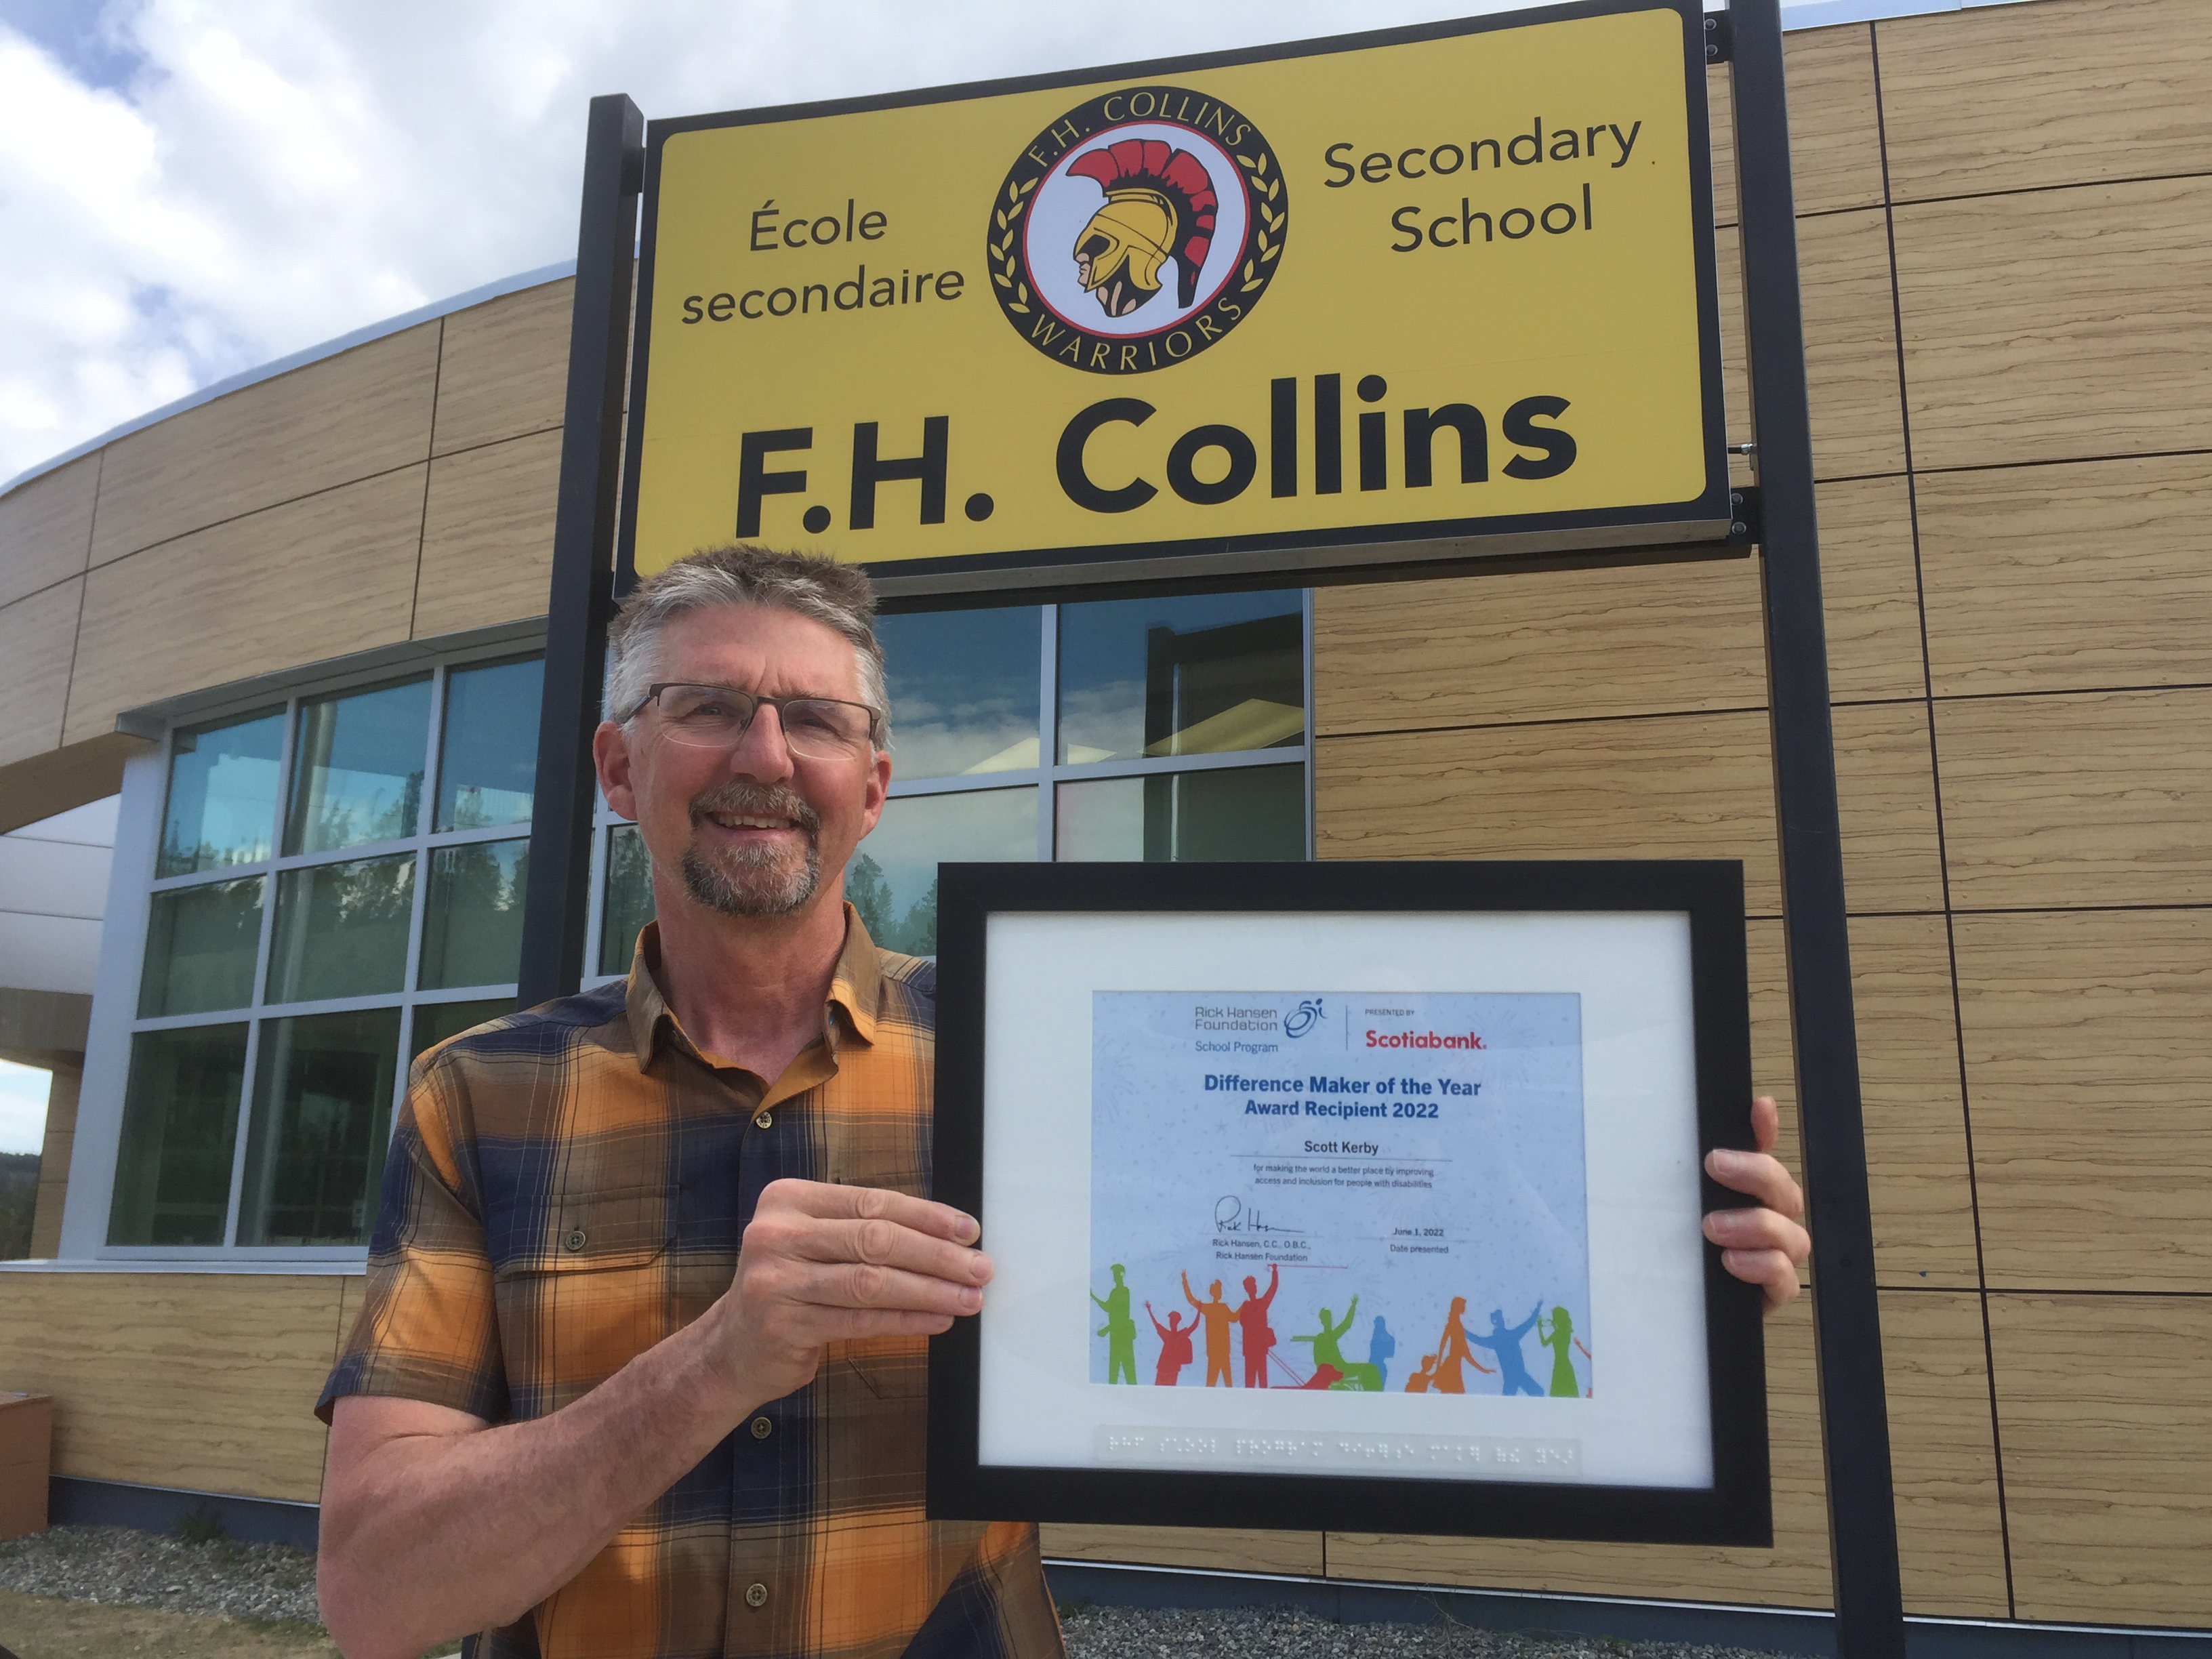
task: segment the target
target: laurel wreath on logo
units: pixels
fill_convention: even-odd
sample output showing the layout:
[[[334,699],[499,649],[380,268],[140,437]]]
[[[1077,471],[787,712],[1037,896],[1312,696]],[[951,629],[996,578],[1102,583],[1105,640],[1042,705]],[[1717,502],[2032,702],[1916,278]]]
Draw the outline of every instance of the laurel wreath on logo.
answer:
[[[1012,296],[1003,302],[1007,309],[1026,315],[1030,311],[1028,287],[1022,282],[1013,248],[1017,235],[1016,222],[1028,206],[1027,198],[1041,180],[1034,178],[1024,182],[1007,181],[1006,201],[995,211],[995,222],[1000,234],[997,240],[989,244],[994,280]]]
[[[1235,155],[1233,159],[1247,175],[1258,222],[1254,239],[1255,253],[1243,266],[1239,293],[1250,293],[1264,284],[1271,273],[1262,269],[1276,261],[1282,249],[1288,208],[1277,205],[1283,185],[1279,169],[1270,170],[1271,157],[1264,150],[1253,156]],[[1002,303],[1008,310],[1025,315],[1030,312],[1030,295],[1014,252],[1018,222],[1040,179],[1018,182],[1008,180],[1005,201],[995,210],[994,221],[1000,234],[988,245],[993,280],[1007,294]]]

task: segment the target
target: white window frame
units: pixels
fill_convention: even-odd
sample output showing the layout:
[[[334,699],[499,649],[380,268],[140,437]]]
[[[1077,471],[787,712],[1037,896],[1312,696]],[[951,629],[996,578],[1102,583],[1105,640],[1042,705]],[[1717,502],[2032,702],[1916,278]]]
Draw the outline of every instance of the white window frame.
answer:
[[[367,1246],[118,1246],[106,1243],[133,1035],[142,1030],[247,1022],[250,1034],[234,1137],[225,1237],[236,1238],[261,1026],[265,1018],[400,1005],[400,1053],[409,1051],[416,1006],[514,996],[514,984],[434,991],[416,989],[431,852],[444,846],[515,839],[518,826],[434,833],[447,677],[453,670],[543,651],[538,623],[380,651],[126,714],[118,726],[156,740],[126,761],[58,1266],[136,1271],[359,1273],[366,1261]],[[434,679],[425,785],[415,836],[323,854],[287,855],[184,878],[155,878],[174,732],[283,705],[286,717],[272,847],[281,848],[293,741],[302,702],[403,680],[428,670]],[[264,1001],[278,875],[289,869],[411,851],[417,861],[404,989],[397,994],[279,1005]],[[137,1012],[152,900],[158,891],[257,875],[267,878],[252,1004],[241,1009],[140,1019]],[[1057,762],[1059,605],[1041,605],[1038,700],[1040,765],[1023,770],[902,781],[894,774],[891,799],[1028,788],[1036,791],[1036,860],[1052,862],[1055,850],[1057,785],[1068,782],[1276,765],[1304,766],[1305,857],[1315,857],[1314,596],[1301,594],[1306,723],[1302,744],[1264,750],[1074,763]],[[592,988],[623,976],[599,974],[611,830],[629,823],[598,799],[593,817],[583,988]],[[397,1067],[395,1115],[408,1068]]]
[[[409,1053],[418,1006],[515,997],[515,982],[436,990],[418,988],[424,918],[434,853],[447,847],[526,839],[529,823],[435,831],[447,681],[453,672],[541,653],[543,640],[533,634],[401,653],[375,653],[377,660],[301,677],[287,687],[258,681],[161,719],[155,742],[126,761],[58,1261],[145,1267],[359,1272],[368,1247],[238,1244],[262,1024],[274,1018],[398,1006],[400,1058]],[[107,1242],[133,1040],[139,1032],[242,1024],[248,1026],[222,1244],[118,1246]],[[283,853],[300,710],[307,702],[428,676],[430,690],[424,781],[412,835],[323,853]],[[269,959],[282,875],[289,870],[411,854],[416,861],[403,988],[395,993],[278,1003],[267,1000]],[[280,708],[284,720],[269,859],[178,877],[155,876],[176,732]],[[264,881],[252,1000],[240,1008],[140,1018],[137,1009],[152,903],[157,894],[255,878]],[[409,1067],[397,1063],[391,1111],[397,1115]]]

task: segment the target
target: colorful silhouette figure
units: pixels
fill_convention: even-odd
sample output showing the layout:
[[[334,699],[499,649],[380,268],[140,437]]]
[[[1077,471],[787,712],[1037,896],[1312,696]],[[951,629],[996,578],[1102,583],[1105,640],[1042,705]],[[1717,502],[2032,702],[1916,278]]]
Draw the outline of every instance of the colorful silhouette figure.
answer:
[[[1547,1330],[1540,1320],[1536,1329],[1540,1343],[1553,1349],[1554,1358],[1549,1391],[1550,1397],[1581,1397],[1581,1389],[1569,1350],[1573,1345],[1573,1327],[1570,1315],[1563,1306],[1554,1306]]]
[[[1344,1380],[1344,1374],[1331,1364],[1319,1364],[1313,1375],[1306,1382],[1295,1385],[1301,1390],[1327,1390],[1337,1388]]]
[[[1492,1328],[1490,1335],[1469,1337],[1469,1342],[1490,1349],[1498,1359],[1502,1393],[1508,1396],[1523,1394],[1540,1397],[1544,1392],[1527,1370],[1522,1352],[1522,1341],[1534,1327],[1540,1314],[1540,1300],[1527,1320],[1510,1329],[1505,1327],[1502,1310],[1494,1310],[1491,1316]]]
[[[1162,1349],[1156,1370],[1155,1386],[1179,1386],[1181,1370],[1194,1360],[1193,1339],[1197,1327],[1180,1325],[1180,1310],[1171,1312],[1165,1326],[1162,1326],[1149,1301],[1143,1304],[1162,1341]]]
[[[1438,1393],[1465,1394],[1466,1389],[1461,1370],[1462,1364],[1471,1365],[1477,1370],[1490,1375],[1492,1370],[1473,1357],[1462,1322],[1467,1303],[1464,1297],[1455,1297],[1451,1302],[1446,1324],[1438,1346],[1438,1352],[1431,1389]]]
[[[1109,1347],[1108,1382],[1134,1385],[1137,1380],[1134,1352],[1136,1329],[1131,1312],[1131,1296],[1126,1285],[1124,1266],[1116,1262],[1110,1267],[1115,1285],[1103,1300],[1093,1292],[1091,1298],[1107,1315],[1107,1323],[1098,1328],[1097,1334],[1109,1338]]]
[[[1331,1310],[1325,1307],[1319,1310],[1319,1330],[1314,1334],[1293,1336],[1291,1340],[1312,1344],[1316,1376],[1325,1370],[1334,1372],[1337,1380],[1327,1385],[1349,1391],[1381,1391],[1380,1376],[1374,1364],[1350,1362],[1340,1353],[1340,1340],[1355,1322],[1358,1297],[1353,1297],[1341,1323],[1333,1323]]]
[[[1369,1363],[1376,1370],[1378,1390],[1387,1389],[1389,1360],[1394,1357],[1397,1348],[1396,1341],[1386,1325],[1383,1316],[1376,1316],[1370,1334]]]
[[[1415,1374],[1407,1380],[1404,1391],[1410,1393],[1424,1393],[1431,1390],[1437,1359],[1435,1354],[1424,1355],[1420,1366]]]
[[[1222,1285],[1217,1279],[1209,1285],[1209,1299],[1202,1303],[1192,1293],[1186,1272],[1182,1274],[1182,1287],[1187,1300],[1196,1311],[1205,1332],[1206,1360],[1205,1386],[1215,1386],[1218,1376],[1220,1386],[1234,1386],[1230,1361],[1231,1310],[1222,1298]]]
[[[1267,1367],[1269,1352],[1276,1344],[1277,1338],[1267,1322],[1267,1311],[1279,1287],[1279,1268],[1271,1263],[1269,1287],[1263,1297],[1258,1291],[1255,1277],[1247,1276],[1243,1281],[1248,1298],[1231,1314],[1240,1329],[1244,1374],[1244,1387],[1267,1388]]]

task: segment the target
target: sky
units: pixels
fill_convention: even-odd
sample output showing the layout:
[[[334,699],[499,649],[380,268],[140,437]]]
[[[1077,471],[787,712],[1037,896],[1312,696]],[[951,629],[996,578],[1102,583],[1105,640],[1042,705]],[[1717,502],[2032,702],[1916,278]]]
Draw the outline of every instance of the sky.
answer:
[[[626,90],[651,117],[795,102],[1173,56],[1525,7],[1531,0],[0,0],[0,481],[216,380],[481,284],[573,257],[585,109],[592,94]]]
[[[586,103],[593,94],[627,90],[650,117],[781,103],[1187,53],[1511,8],[1516,0],[1140,0],[1108,6],[1039,0],[0,0],[0,480],[215,380],[484,283],[572,257]]]
[[[0,1060],[0,1153],[41,1152],[51,1073]]]

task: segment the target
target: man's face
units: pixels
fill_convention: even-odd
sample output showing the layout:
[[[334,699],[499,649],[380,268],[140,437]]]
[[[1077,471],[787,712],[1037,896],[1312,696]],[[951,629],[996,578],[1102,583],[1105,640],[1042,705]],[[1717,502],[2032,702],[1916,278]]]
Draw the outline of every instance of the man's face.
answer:
[[[604,724],[596,744],[602,786],[613,809],[637,822],[658,872],[679,872],[684,895],[701,906],[737,915],[778,917],[841,898],[843,866],[882,814],[890,758],[878,751],[831,761],[793,755],[783,741],[780,714],[763,707],[733,747],[698,747],[672,740],[657,705],[623,727]],[[682,615],[661,629],[654,679],[721,685],[769,696],[809,695],[864,702],[856,655],[849,641],[822,623],[778,609],[721,605]]]

